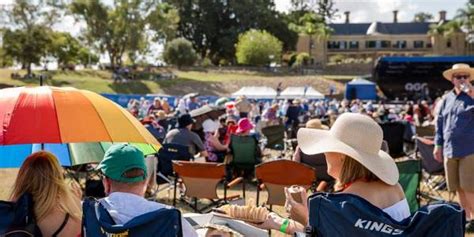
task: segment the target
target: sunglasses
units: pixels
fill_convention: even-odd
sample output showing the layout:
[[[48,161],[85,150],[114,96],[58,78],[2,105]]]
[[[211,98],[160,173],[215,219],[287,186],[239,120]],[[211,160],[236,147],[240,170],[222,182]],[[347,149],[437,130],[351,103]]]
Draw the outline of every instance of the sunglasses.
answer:
[[[455,79],[460,80],[466,80],[470,78],[470,75],[456,75],[452,77]]]

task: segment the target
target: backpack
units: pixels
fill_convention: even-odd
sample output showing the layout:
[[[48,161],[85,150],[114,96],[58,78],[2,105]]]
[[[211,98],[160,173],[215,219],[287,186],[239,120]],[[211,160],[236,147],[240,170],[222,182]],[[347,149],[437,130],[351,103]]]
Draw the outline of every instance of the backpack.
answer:
[[[0,201],[0,236],[5,237],[41,237],[42,235],[40,230],[36,223],[33,207],[33,200],[31,194],[25,192],[16,202]]]

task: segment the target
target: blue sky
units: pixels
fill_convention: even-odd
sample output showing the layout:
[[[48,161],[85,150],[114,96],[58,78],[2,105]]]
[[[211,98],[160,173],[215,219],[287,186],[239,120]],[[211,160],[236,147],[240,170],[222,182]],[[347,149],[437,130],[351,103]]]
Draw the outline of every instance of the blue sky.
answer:
[[[458,9],[463,7],[469,0],[335,0],[335,6],[339,9],[340,17],[334,21],[337,22],[343,22],[344,18],[342,13],[345,11],[351,11],[350,22],[370,22],[374,21],[389,22],[393,20],[392,10],[399,10],[398,18],[400,22],[411,21],[414,14],[422,11],[431,13],[438,20],[438,12],[442,10],[447,11],[447,18],[450,19],[455,15]],[[274,0],[276,4],[277,9],[281,11],[287,11],[290,7],[290,0]],[[317,0],[308,0],[312,2]]]

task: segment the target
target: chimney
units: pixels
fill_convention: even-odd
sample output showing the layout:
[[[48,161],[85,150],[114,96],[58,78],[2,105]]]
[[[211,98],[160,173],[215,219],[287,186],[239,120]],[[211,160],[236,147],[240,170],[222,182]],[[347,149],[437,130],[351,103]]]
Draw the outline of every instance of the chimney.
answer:
[[[446,21],[446,14],[447,12],[443,10],[439,12],[439,21]]]
[[[346,11],[344,12],[345,16],[345,22],[346,24],[350,23],[350,11]]]
[[[393,23],[398,23],[398,17],[397,19],[398,15],[398,10],[394,10],[393,13]]]

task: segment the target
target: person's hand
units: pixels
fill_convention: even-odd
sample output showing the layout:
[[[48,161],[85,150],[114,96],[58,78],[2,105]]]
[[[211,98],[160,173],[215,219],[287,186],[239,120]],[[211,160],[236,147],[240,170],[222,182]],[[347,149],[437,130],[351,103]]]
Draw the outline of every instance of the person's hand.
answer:
[[[436,145],[433,152],[434,158],[435,160],[441,163],[443,162],[443,152],[441,147],[437,146]]]
[[[307,201],[307,196],[306,192],[301,192],[301,197],[302,203],[296,202],[293,198],[289,191],[289,188],[285,187],[284,190],[285,191],[286,199],[285,208],[290,218],[306,226],[309,220],[309,215]]]
[[[284,221],[284,218],[280,217],[280,216],[273,212],[270,212],[267,216],[266,220],[263,223],[259,224],[252,223],[248,222],[245,222],[253,226],[261,229],[270,230],[279,230]]]

